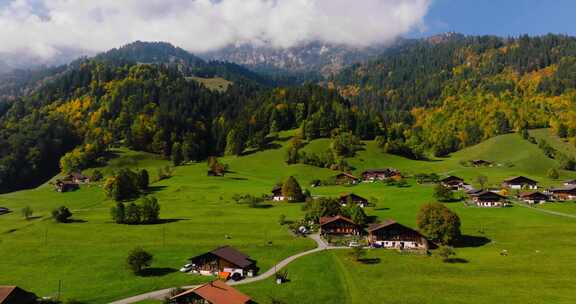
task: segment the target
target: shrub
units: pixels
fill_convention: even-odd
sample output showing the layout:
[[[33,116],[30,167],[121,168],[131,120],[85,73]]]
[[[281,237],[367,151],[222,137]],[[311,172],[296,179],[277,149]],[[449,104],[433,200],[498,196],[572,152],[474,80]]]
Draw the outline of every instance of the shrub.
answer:
[[[153,260],[153,255],[140,248],[134,248],[128,255],[126,262],[128,268],[135,274],[141,274],[143,269],[150,266]]]
[[[28,220],[32,217],[33,213],[33,211],[31,207],[29,206],[24,206],[26,207],[22,208],[22,214],[26,220]]]
[[[461,223],[457,214],[445,206],[439,203],[430,203],[422,206],[417,215],[417,225],[421,232],[432,240],[441,242],[444,244],[452,244],[461,236],[460,227]]]
[[[52,217],[56,222],[60,223],[64,223],[69,221],[69,219],[72,215],[72,214],[69,209],[63,206],[53,210],[52,213]]]

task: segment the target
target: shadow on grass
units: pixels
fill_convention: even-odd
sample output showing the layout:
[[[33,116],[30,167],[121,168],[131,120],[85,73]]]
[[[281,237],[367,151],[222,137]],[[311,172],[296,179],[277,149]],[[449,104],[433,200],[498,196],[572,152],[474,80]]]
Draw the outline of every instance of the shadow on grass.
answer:
[[[268,209],[273,207],[273,205],[271,204],[256,204],[258,205],[254,205],[250,206],[251,208],[262,209]]]
[[[443,262],[447,263],[456,264],[458,263],[463,264],[469,263],[469,261],[465,259],[461,258],[448,258],[443,260]]]
[[[378,208],[374,208],[374,210],[379,211],[383,211],[390,210],[390,208],[385,207],[382,207]]]
[[[172,273],[177,272],[177,269],[166,267],[160,268],[155,267],[151,268],[147,268],[141,271],[140,274],[143,277],[158,277],[167,275]]]
[[[476,247],[480,247],[485,245],[491,242],[492,241],[488,238],[483,236],[478,236],[462,235],[458,241],[455,245],[456,248]]]
[[[362,258],[357,261],[363,264],[369,265],[378,264],[382,261],[381,260],[380,258]]]
[[[374,215],[371,215],[366,217],[366,223],[369,224],[377,223],[378,219],[378,217]]]
[[[183,221],[187,221],[190,219],[174,218],[172,219],[158,219],[155,223],[147,224],[143,224],[146,225],[158,225],[171,223]]]
[[[64,222],[65,223],[87,223],[87,221],[86,220],[78,219],[70,219]]]
[[[149,186],[146,192],[147,193],[149,194],[158,192],[163,190],[167,188],[167,186]]]
[[[232,177],[228,179],[240,181],[244,181],[248,180],[247,178],[239,177]]]

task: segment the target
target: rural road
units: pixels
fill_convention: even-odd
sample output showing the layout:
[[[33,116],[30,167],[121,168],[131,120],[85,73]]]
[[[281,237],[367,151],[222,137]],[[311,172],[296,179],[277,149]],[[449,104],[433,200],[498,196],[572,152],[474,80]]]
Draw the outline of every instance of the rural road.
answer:
[[[272,267],[267,271],[257,276],[238,281],[232,281],[228,283],[230,286],[237,285],[247,284],[267,279],[271,277],[279,270],[283,268],[293,261],[303,256],[329,249],[333,249],[348,248],[346,247],[335,247],[329,246],[320,238],[319,234],[316,234],[308,236],[317,243],[317,247],[313,249],[293,255],[281,261]],[[151,299],[163,300],[173,288],[164,289],[155,291],[112,302],[111,304],[129,304]],[[197,286],[184,286],[183,289],[190,289]]]
[[[559,212],[550,210],[536,208],[528,206],[522,203],[514,203],[515,206],[519,206],[537,211],[538,212],[545,213],[558,216],[570,218],[576,218],[576,215]]]

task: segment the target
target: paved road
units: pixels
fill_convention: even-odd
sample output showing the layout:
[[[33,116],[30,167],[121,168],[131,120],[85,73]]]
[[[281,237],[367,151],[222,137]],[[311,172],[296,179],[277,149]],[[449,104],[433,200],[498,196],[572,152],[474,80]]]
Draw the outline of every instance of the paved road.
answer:
[[[335,249],[348,248],[346,247],[337,247],[329,246],[322,240],[318,234],[308,236],[317,243],[317,247],[313,249],[293,255],[283,260],[267,271],[251,278],[247,278],[241,281],[231,281],[227,283],[230,285],[238,285],[251,283],[267,279],[271,277],[279,270],[283,268],[293,261],[303,256],[329,249]],[[112,302],[111,304],[129,304],[151,299],[156,299],[160,300],[165,298],[169,293],[172,288],[159,290]],[[197,286],[185,286],[184,289],[190,289]]]

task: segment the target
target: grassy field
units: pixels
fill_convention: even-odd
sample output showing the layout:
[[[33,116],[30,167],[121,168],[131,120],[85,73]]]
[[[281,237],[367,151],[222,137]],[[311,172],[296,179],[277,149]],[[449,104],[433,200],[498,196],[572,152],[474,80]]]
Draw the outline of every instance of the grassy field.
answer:
[[[206,78],[194,76],[188,78],[191,79],[200,83],[201,83],[207,88],[214,91],[225,91],[229,88],[228,87],[233,83],[221,77],[207,78]]]
[[[78,299],[87,303],[101,303],[157,289],[197,283],[204,279],[175,271],[190,257],[219,245],[230,244],[251,255],[262,269],[267,269],[282,258],[313,247],[313,242],[292,236],[277,223],[280,214],[296,220],[302,213],[300,204],[281,203],[265,208],[252,208],[234,203],[230,197],[235,193],[265,194],[278,181],[293,174],[305,189],[312,179],[323,179],[336,173],[329,170],[300,165],[289,166],[283,163],[284,149],[279,148],[237,157],[223,158],[233,172],[222,178],[206,177],[206,163],[191,164],[177,168],[173,177],[153,184],[153,191],[161,203],[163,224],[143,226],[125,226],[111,223],[109,213],[113,202],[106,200],[98,186],[84,186],[79,191],[63,194],[54,192],[48,184],[37,189],[0,195],[0,205],[17,211],[0,217],[0,284],[16,284],[44,296],[54,294],[61,279],[64,297]],[[288,267],[290,282],[280,286],[269,280],[238,287],[244,292],[254,297],[258,303],[270,303],[274,298],[289,303],[489,303],[498,301],[508,303],[575,303],[576,296],[572,291],[576,269],[576,220],[547,214],[529,208],[482,209],[467,207],[460,203],[449,203],[450,207],[460,215],[467,245],[456,249],[460,263],[444,263],[433,257],[376,250],[368,252],[374,264],[359,264],[349,259],[345,250],[318,253],[298,260]],[[363,151],[349,161],[358,173],[366,168],[397,167],[407,174],[432,173],[460,175],[472,183],[479,174],[486,175],[492,185],[498,185],[503,178],[516,175],[525,175],[536,179],[546,186],[560,183],[546,178],[546,171],[558,164],[542,154],[538,148],[514,134],[497,137],[443,159],[416,161],[382,153],[373,142],[366,142]],[[381,219],[392,218],[415,228],[415,215],[420,205],[432,200],[432,185],[418,185],[409,178],[409,187],[387,186],[379,183],[358,185],[354,187],[334,186],[310,189],[314,195],[335,195],[344,191],[379,199],[376,208],[368,208],[367,212]],[[149,154],[120,150],[104,171],[122,167],[148,168],[152,175],[167,162]],[[155,254],[151,276],[136,277],[123,268],[127,251],[139,245]],[[61,205],[71,207],[77,222],[68,224],[54,224],[48,217],[50,210]],[[486,168],[463,167],[460,162],[477,158],[493,161],[497,166]],[[542,206],[560,212],[576,214],[575,203],[559,203]],[[30,205],[39,218],[27,222],[19,215],[19,208]],[[328,140],[318,140],[306,146],[307,151],[322,151],[328,148]],[[573,173],[561,171],[562,179],[576,177]],[[501,256],[502,249],[509,251],[509,256]]]

